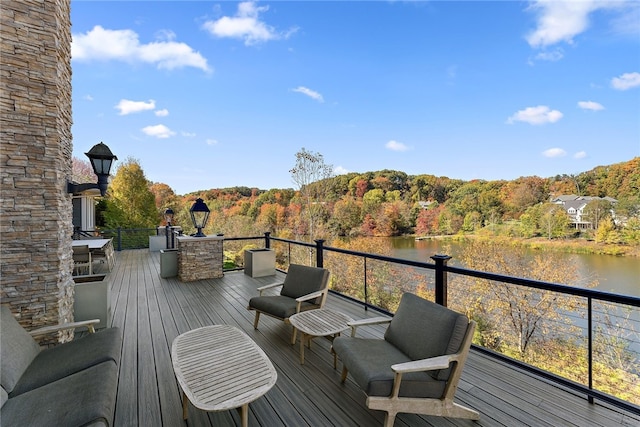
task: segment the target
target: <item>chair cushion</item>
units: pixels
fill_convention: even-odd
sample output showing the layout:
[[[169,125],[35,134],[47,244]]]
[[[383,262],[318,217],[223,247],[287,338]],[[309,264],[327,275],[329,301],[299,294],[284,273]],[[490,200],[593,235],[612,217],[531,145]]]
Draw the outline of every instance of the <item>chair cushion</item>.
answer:
[[[250,299],[249,303],[249,307],[259,311],[264,312],[281,319],[285,319],[296,313],[297,303],[294,299],[284,296],[258,296]],[[301,311],[315,307],[315,305],[308,302],[301,302]]]
[[[40,352],[40,347],[24,328],[19,324],[7,306],[1,306],[1,312],[0,357],[1,371],[0,375],[1,379],[0,382],[2,387],[7,393],[11,393],[17,383],[30,364]]]
[[[2,419],[2,425],[11,426],[59,426],[112,425],[117,388],[118,369],[114,361],[107,361],[15,397],[10,398],[3,406],[0,415]]]
[[[469,322],[467,317],[447,308],[406,292],[402,297],[400,304],[384,336],[385,340],[394,345],[412,360],[419,360],[443,355],[456,353],[461,345]],[[450,369],[432,371],[431,375],[440,380],[446,380],[450,373]]]
[[[88,368],[106,361],[113,361],[117,364],[119,363],[122,344],[122,340],[119,328],[109,328],[42,351],[35,358],[19,380],[10,394],[11,398]]]
[[[282,289],[280,294],[294,299],[320,290],[327,286],[329,271],[322,268],[312,267],[301,265],[291,264],[287,272]]]
[[[392,391],[394,379],[394,373],[391,369],[391,365],[410,361],[411,359],[387,341],[379,339],[368,339],[339,336],[333,341],[333,348],[359,387],[363,389],[368,396],[389,396]],[[399,395],[404,397],[441,398],[447,381],[438,380],[423,372],[403,374]]]

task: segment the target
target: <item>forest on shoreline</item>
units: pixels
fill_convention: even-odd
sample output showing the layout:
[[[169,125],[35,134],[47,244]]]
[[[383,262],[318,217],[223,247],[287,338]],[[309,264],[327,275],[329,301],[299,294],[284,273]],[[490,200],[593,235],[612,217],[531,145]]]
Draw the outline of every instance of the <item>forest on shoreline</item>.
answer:
[[[516,242],[532,247],[568,251],[637,256],[640,243],[640,156],[625,162],[595,168],[576,175],[560,175],[548,178],[522,177],[512,180],[475,180],[467,181],[430,175],[408,175],[404,172],[391,170],[330,176],[320,154],[307,152],[303,149],[293,172],[303,173],[297,188],[261,190],[257,188],[239,187],[205,190],[178,196],[167,184],[147,181],[139,161],[129,158],[120,165],[112,180],[107,197],[98,202],[98,226],[105,228],[149,228],[164,224],[163,213],[169,207],[175,212],[173,224],[181,226],[186,233],[194,232],[188,210],[196,198],[202,198],[212,212],[204,234],[222,233],[229,236],[253,236],[269,232],[274,236],[305,241],[321,238],[328,242],[341,237],[388,237],[410,235],[419,237],[444,236],[455,238],[477,236]],[[570,194],[615,199],[615,205],[606,200],[591,201],[585,209],[586,217],[591,223],[591,228],[579,231],[572,227],[563,207],[550,202],[553,197]]]

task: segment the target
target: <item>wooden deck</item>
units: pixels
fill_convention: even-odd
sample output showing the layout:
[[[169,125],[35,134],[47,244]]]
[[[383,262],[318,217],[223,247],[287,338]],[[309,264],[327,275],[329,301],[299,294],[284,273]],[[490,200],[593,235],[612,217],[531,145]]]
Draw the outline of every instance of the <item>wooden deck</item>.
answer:
[[[266,352],[278,372],[277,383],[267,394],[249,405],[249,426],[382,426],[383,412],[368,410],[365,405],[365,396],[350,378],[344,385],[340,383],[341,364],[334,370],[329,341],[318,337],[306,351],[304,366],[299,362],[299,347],[290,345],[291,326],[262,315],[258,331],[252,327],[254,313],[246,309],[249,298],[258,294],[255,287],[277,281],[274,277],[252,279],[241,271],[225,273],[224,278],[187,283],[160,277],[159,253],[151,253],[147,250],[130,250],[117,253],[116,267],[111,271],[113,325],[122,328],[124,342],[120,371],[114,426],[240,426],[240,416],[236,410],[208,414],[189,406],[189,420],[183,422],[180,391],[172,368],[170,347],[176,336],[191,329],[214,324],[231,324],[243,330]],[[592,405],[584,398],[492,359],[472,350],[463,374],[457,397],[460,402],[479,411],[481,415],[479,422],[401,414],[396,419],[396,426],[599,426],[640,425],[640,416],[598,404]],[[329,295],[327,307],[341,311],[356,319],[378,315],[334,295]],[[371,327],[358,332],[381,337],[384,329]]]

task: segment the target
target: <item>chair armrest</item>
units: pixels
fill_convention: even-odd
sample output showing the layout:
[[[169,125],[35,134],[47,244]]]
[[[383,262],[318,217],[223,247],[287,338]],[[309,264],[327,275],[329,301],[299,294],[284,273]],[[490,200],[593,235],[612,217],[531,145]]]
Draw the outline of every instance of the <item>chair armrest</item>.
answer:
[[[456,354],[440,356],[392,365],[391,368],[395,373],[394,382],[391,395],[392,398],[397,398],[399,394],[400,386],[402,380],[402,376],[404,373],[445,369],[449,367],[450,363],[459,360],[460,354],[456,353]]]
[[[72,322],[49,326],[43,327],[28,332],[32,336],[37,336],[54,332],[57,332],[62,330],[73,329],[86,326],[90,333],[94,333],[95,331],[94,325],[100,323],[100,319],[94,319],[90,320],[76,322]]]
[[[262,293],[265,289],[266,290],[280,286],[281,286],[285,283],[279,282],[278,283],[274,283],[267,285],[262,286],[257,288],[257,291],[258,289],[260,295],[262,295]]]
[[[304,295],[300,297],[296,298],[296,300],[298,303],[317,298],[323,295],[324,291],[325,290],[322,290],[314,292]]]
[[[301,309],[302,302],[320,297],[324,294],[325,290],[319,290],[321,291],[316,291],[309,294],[304,295],[295,299],[297,303],[296,308],[296,313],[300,313]]]
[[[450,355],[446,355],[413,361],[392,365],[391,368],[394,372],[403,373],[437,370],[448,368],[451,363],[458,360],[458,354],[454,354]]]
[[[371,318],[356,320],[347,323],[351,328],[351,335],[353,338],[356,334],[357,327],[362,326],[366,326],[390,323],[392,319],[387,317],[375,317]]]

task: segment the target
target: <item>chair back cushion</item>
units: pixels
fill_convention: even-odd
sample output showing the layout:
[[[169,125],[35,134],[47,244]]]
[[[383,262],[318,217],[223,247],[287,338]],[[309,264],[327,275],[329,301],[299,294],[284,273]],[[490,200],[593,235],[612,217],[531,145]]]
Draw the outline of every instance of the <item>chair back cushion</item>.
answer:
[[[7,306],[1,306],[0,362],[1,366],[0,382],[2,387],[7,393],[11,393],[17,382],[40,351],[40,347],[27,331],[21,327]]]
[[[328,284],[329,271],[323,268],[313,267],[295,264],[291,264],[286,275],[281,292],[281,296],[286,296],[294,299],[326,288]]]
[[[466,316],[410,293],[406,293],[402,296],[400,304],[385,334],[385,339],[403,352],[412,360],[419,360],[458,352],[463,341],[469,321]],[[440,380],[447,380],[451,369],[432,371],[433,377]]]

